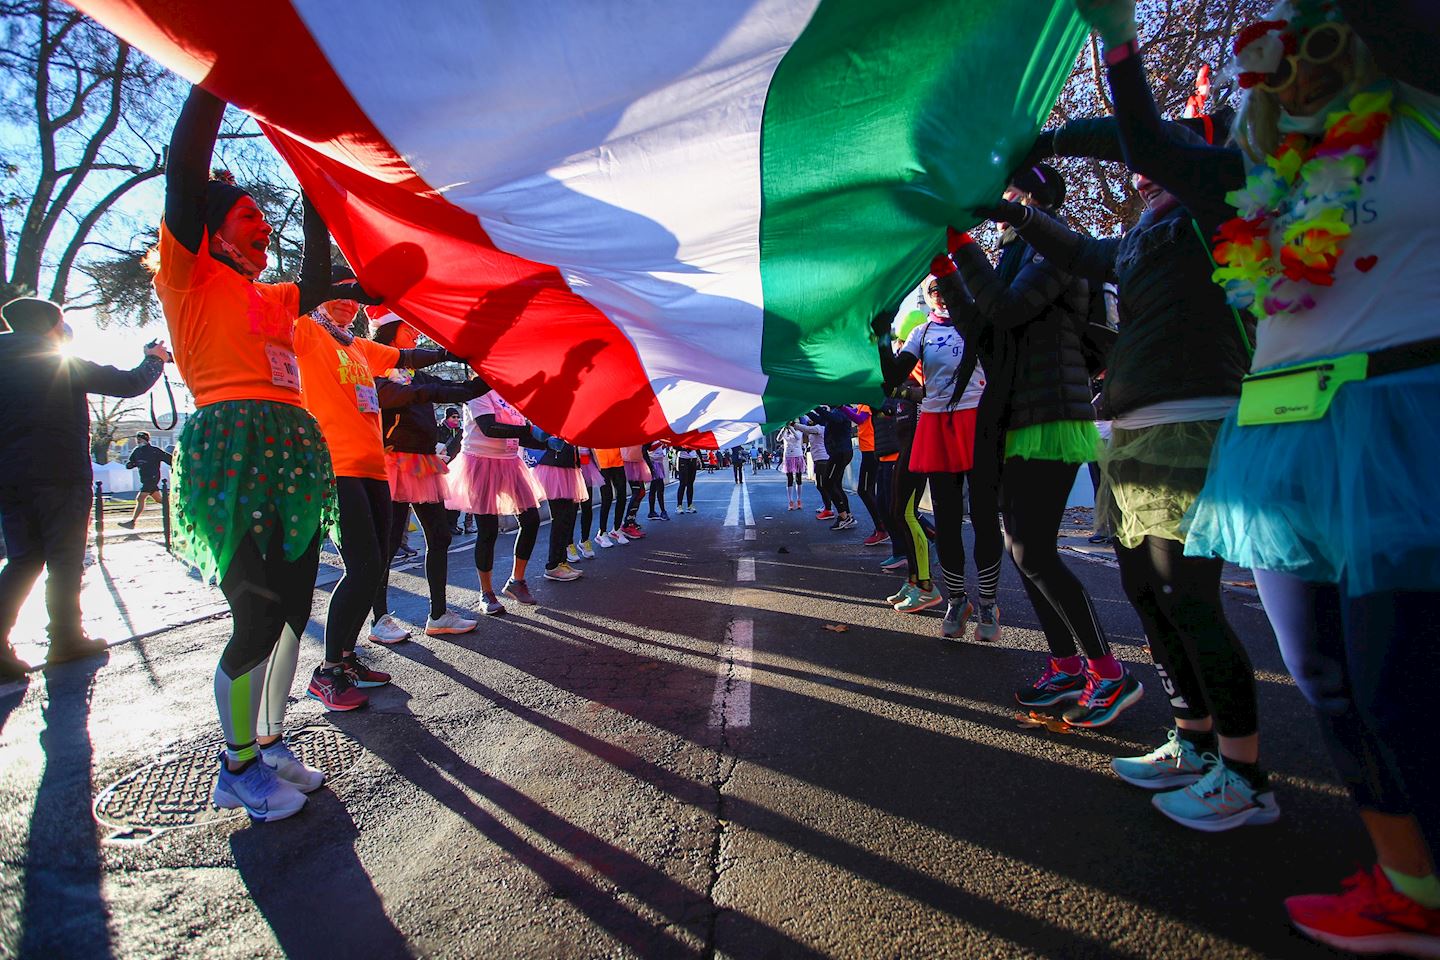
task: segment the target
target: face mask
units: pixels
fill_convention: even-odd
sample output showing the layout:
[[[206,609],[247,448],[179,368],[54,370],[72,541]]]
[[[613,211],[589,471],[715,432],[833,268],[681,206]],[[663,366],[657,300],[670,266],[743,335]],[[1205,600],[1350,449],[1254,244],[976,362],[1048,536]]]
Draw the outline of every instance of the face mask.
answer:
[[[1310,116],[1293,116],[1282,108],[1277,123],[1278,129],[1283,133],[1297,133],[1312,136],[1323,134],[1330,114],[1336,112],[1343,111],[1351,96],[1350,92],[1346,89]]]
[[[250,279],[254,279],[259,275],[260,271],[246,255],[237,247],[219,235],[212,235],[212,239],[220,248],[222,255],[243,275]]]
[[[339,327],[331,317],[323,305],[312,312],[312,316],[318,324],[330,334],[340,345],[349,345],[354,339],[354,335],[350,332]]]

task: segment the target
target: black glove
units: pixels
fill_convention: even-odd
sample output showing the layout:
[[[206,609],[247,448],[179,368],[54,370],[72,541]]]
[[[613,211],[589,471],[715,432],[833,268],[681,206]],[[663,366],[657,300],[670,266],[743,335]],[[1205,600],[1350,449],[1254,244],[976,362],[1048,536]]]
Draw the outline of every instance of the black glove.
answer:
[[[1001,199],[989,205],[973,208],[972,213],[979,218],[1000,223],[1007,223],[1018,228],[1023,227],[1028,221],[1031,213],[1028,207],[1022,204]]]
[[[882,337],[888,338],[891,333],[894,315],[891,311],[875,315],[870,324],[873,333],[877,338]]]
[[[1056,130],[1043,130],[1038,134],[1035,142],[1017,167],[1016,171],[1028,170],[1041,161],[1054,155]]]
[[[491,388],[489,384],[482,378],[475,376],[468,380],[465,385],[469,388],[471,399],[480,397],[489,392]]]
[[[332,284],[330,289],[331,295],[328,299],[337,300],[350,300],[363,305],[376,306],[383,304],[383,298],[368,293],[357,283],[353,281],[348,281],[340,284]]]

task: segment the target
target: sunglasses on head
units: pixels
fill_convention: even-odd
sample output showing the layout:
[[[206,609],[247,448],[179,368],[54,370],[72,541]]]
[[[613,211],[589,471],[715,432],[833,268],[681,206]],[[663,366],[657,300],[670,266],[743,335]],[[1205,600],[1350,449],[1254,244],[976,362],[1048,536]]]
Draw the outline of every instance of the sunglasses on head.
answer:
[[[1280,92],[1294,83],[1298,75],[1298,64],[1301,59],[1316,64],[1324,64],[1336,60],[1346,49],[1352,30],[1346,23],[1324,22],[1309,30],[1300,41],[1298,53],[1285,56],[1275,70],[1266,75],[1256,86],[1260,89],[1272,93]]]

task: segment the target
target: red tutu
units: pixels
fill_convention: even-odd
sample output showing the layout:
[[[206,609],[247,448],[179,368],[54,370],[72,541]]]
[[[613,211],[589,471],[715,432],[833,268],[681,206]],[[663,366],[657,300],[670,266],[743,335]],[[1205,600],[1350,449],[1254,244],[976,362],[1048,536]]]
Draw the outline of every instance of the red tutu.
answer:
[[[581,502],[589,500],[589,492],[580,468],[566,468],[539,463],[533,470],[534,477],[541,487],[547,500],[572,500]]]
[[[652,478],[651,470],[644,461],[624,461],[624,470],[627,481],[633,482],[648,483]]]
[[[448,466],[438,455],[388,452],[385,455],[387,475],[393,501],[403,503],[443,503],[448,495],[448,485],[446,481]]]
[[[537,508],[545,493],[525,463],[517,457],[479,457],[464,453],[455,462],[449,477],[449,495],[445,501],[448,509],[479,515],[517,515],[527,509]]]
[[[971,408],[940,413],[920,412],[910,455],[909,468],[912,473],[967,473],[973,464],[977,410]]]

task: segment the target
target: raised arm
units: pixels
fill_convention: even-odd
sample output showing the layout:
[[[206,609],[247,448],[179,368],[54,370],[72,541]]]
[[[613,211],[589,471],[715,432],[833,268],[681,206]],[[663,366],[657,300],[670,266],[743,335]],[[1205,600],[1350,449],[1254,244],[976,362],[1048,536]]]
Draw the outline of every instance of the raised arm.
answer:
[[[383,377],[374,381],[382,409],[395,409],[407,407],[419,403],[460,403],[482,396],[492,388],[481,378],[474,377],[467,381],[459,382],[436,379],[423,381],[417,380],[404,384]]]
[[[207,184],[210,176],[210,163],[226,104],[200,87],[192,87],[174,127],[166,164],[165,222],[169,231],[184,248],[198,255],[205,230],[204,214]]]
[[[989,207],[977,209],[977,213],[987,219],[1011,224],[1032,248],[1070,275],[1082,277],[1093,282],[1104,282],[1112,277],[1120,242],[1118,238],[1096,239],[1083,236],[1042,211],[1009,201],[1002,200]]]

